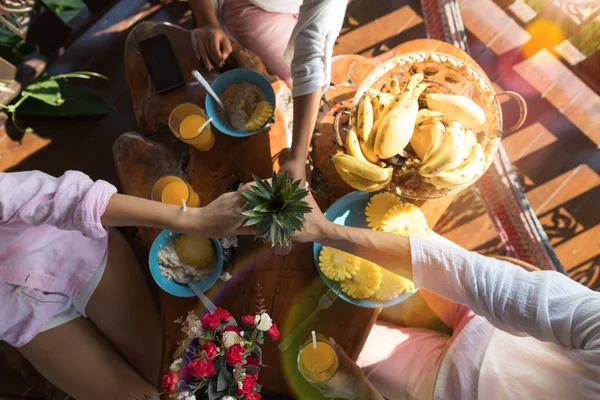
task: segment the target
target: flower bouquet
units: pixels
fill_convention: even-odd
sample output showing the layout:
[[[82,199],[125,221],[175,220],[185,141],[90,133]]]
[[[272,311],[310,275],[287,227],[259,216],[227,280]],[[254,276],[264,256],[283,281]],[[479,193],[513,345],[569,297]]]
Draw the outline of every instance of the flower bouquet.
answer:
[[[261,386],[257,383],[260,369],[262,365],[262,352],[259,344],[263,344],[265,336],[278,341],[280,334],[277,327],[272,321],[271,317],[262,308],[257,315],[246,315],[241,318],[241,325],[237,324],[228,311],[220,308],[212,313],[206,313],[199,320],[194,312],[189,312],[186,318],[175,321],[182,324],[182,331],[189,337],[189,343],[182,357],[172,363],[169,373],[163,377],[163,388],[171,399],[182,400],[206,399],[211,400],[259,400]]]

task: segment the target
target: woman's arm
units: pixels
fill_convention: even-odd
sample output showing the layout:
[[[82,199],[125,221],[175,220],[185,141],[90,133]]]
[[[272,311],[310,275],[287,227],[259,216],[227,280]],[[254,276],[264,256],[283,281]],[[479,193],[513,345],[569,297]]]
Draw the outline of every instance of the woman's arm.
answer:
[[[107,234],[106,227],[113,226],[142,226],[174,230],[180,232],[213,237],[222,237],[240,234],[251,233],[251,229],[242,227],[240,212],[245,203],[238,192],[226,193],[208,205],[202,208],[190,208],[184,213],[181,207],[168,205],[131,196],[116,194],[116,188],[105,181],[93,181],[86,175],[80,172],[68,171],[63,176],[56,178],[38,171],[29,172],[0,173],[0,225],[7,227],[22,228],[27,226],[52,225],[63,230],[77,230],[92,238],[102,238]]]
[[[455,246],[417,237],[409,238],[381,232],[338,226],[327,221],[317,209],[307,216],[304,232],[297,238],[302,241],[314,241],[346,251],[376,263],[380,266],[414,281],[417,287],[424,288],[456,302],[468,305],[476,314],[483,316],[498,328],[510,332],[524,332],[540,340],[551,342],[570,348],[589,350],[600,350],[600,294],[591,290],[555,271],[528,272],[510,263],[482,256]]]
[[[196,21],[199,28],[205,25],[211,25],[220,26],[211,0],[189,0],[189,3]]]
[[[196,55],[203,63],[208,72],[213,70],[213,63],[221,67],[232,51],[231,43],[226,33],[222,30],[217,17],[211,0],[189,0],[189,2],[196,20],[198,28],[193,30],[191,36],[192,42],[192,46]]]

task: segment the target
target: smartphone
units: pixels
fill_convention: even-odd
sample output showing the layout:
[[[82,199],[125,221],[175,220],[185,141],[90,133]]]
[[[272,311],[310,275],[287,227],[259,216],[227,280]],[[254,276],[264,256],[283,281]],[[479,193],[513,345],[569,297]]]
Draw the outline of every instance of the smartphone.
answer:
[[[139,47],[148,70],[152,82],[158,94],[163,93],[181,86],[185,83],[178,63],[168,38],[165,34],[161,34],[139,42]]]

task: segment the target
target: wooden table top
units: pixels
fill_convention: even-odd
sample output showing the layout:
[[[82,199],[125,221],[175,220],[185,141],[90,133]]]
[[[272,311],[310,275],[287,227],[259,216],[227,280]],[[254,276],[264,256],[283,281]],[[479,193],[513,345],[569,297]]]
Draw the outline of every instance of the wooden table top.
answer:
[[[209,152],[199,152],[178,142],[168,130],[166,124],[170,110],[176,105],[189,100],[203,106],[205,93],[198,87],[186,86],[158,96],[151,85],[137,45],[140,40],[163,33],[169,37],[187,81],[191,81],[190,71],[194,68],[203,68],[192,52],[189,32],[172,25],[144,22],[134,28],[128,38],[125,52],[126,70],[136,116],[141,129],[150,138],[134,133],[125,133],[114,144],[113,153],[123,192],[148,199],[152,184],[164,174],[182,174],[200,194],[203,205],[209,203],[236,182],[250,180],[252,174],[266,178],[286,160],[292,94],[283,81],[270,77],[277,97],[276,121],[270,130],[244,139],[230,137],[216,132],[216,144]],[[315,308],[320,297],[327,289],[319,277],[314,263],[311,244],[296,244],[288,256],[274,256],[266,245],[244,236],[240,241],[232,271],[233,279],[226,283],[219,283],[206,293],[218,306],[228,309],[236,318],[255,313],[256,290],[259,285],[266,302],[266,309],[278,325],[284,337]],[[354,55],[334,57],[332,72],[332,87],[327,91],[315,131],[311,156],[314,165],[313,186],[318,188],[315,197],[324,210],[337,198],[352,191],[333,171],[329,159],[338,149],[333,138],[333,117],[351,101],[357,86],[378,63],[397,54],[415,50],[429,50],[442,51],[470,61],[467,54],[448,44],[432,40],[419,40],[403,44],[374,60]],[[285,353],[280,352],[276,343],[265,342],[263,349],[265,367],[261,372],[260,382],[266,392],[282,397],[314,399],[321,398],[300,376],[296,367],[297,346],[306,339],[310,330],[332,337],[356,360],[372,327],[380,310],[360,308],[338,299],[329,309],[321,312]],[[160,302],[164,333],[163,366],[166,371],[183,336],[179,325],[173,322],[196,308],[199,314],[205,312],[197,299],[173,297],[161,291]],[[425,213],[430,227],[434,225],[454,198],[450,196],[442,199],[417,203]],[[245,49],[235,46],[232,56],[237,65],[266,73],[262,62]],[[140,229],[145,242],[150,245],[158,231],[150,229]]]

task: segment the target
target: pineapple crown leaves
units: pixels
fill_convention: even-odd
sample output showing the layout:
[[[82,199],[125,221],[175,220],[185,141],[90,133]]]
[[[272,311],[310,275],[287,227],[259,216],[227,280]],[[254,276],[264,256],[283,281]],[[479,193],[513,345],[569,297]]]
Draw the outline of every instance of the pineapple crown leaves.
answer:
[[[246,211],[241,212],[247,226],[257,226],[256,238],[265,238],[273,245],[286,245],[293,234],[303,228],[304,214],[313,210],[305,199],[309,192],[300,186],[301,181],[289,177],[287,171],[281,175],[274,172],[270,183],[253,175],[255,185],[249,190],[242,190],[241,195],[247,201]]]

